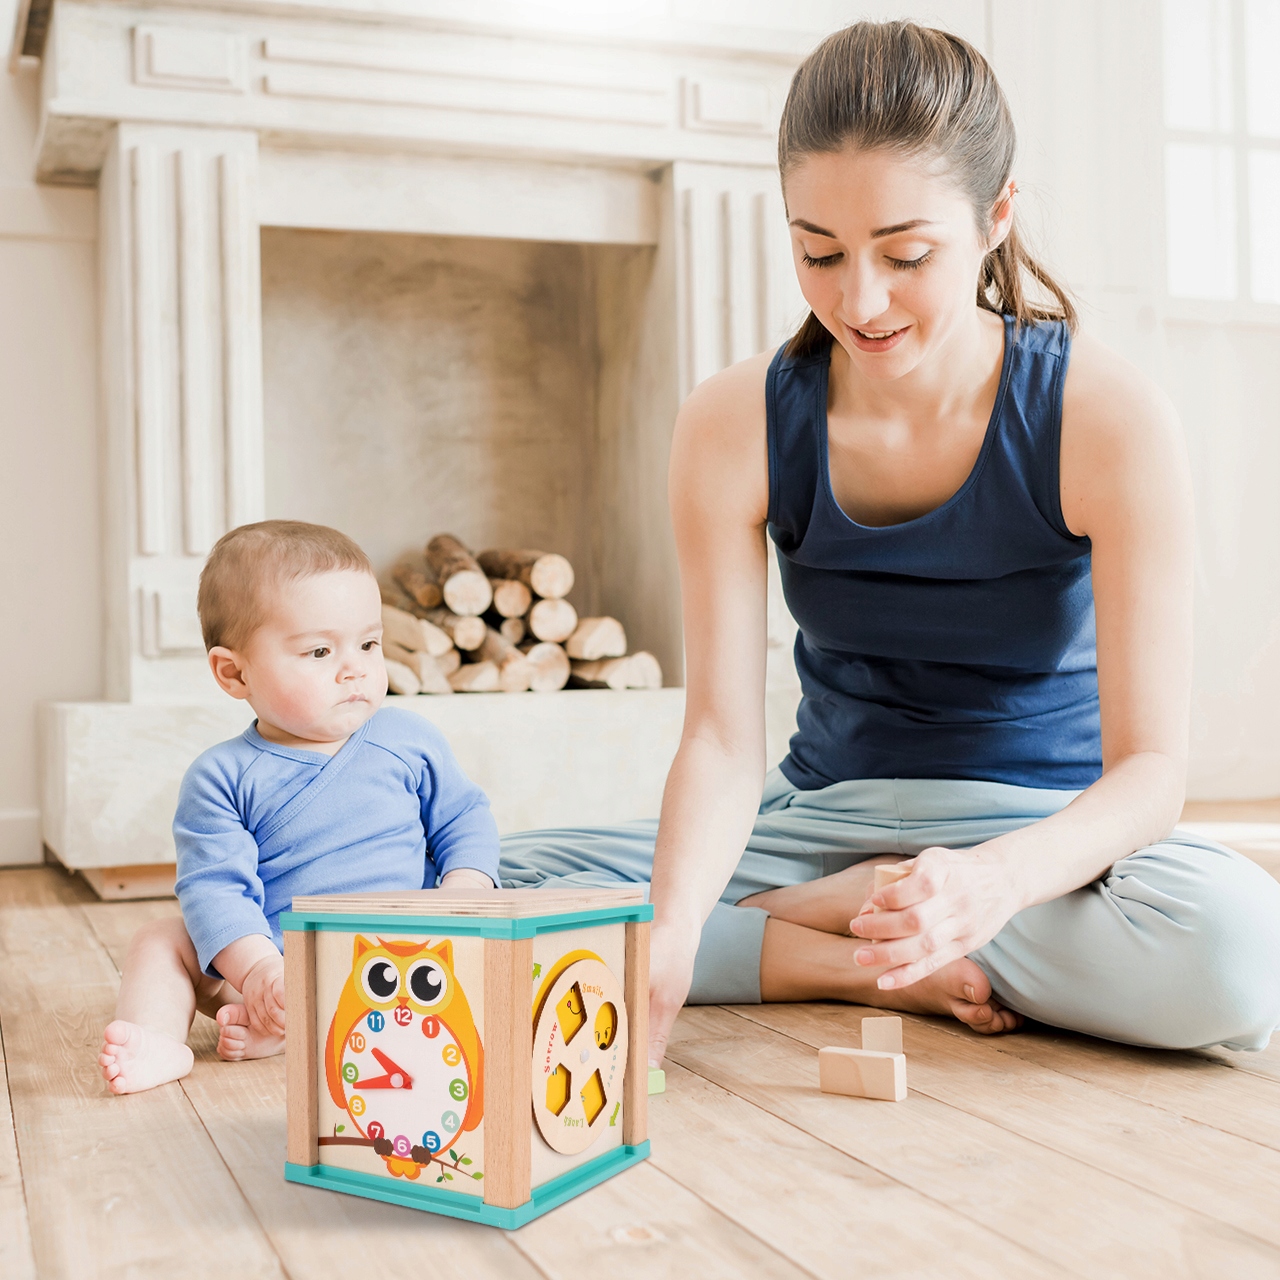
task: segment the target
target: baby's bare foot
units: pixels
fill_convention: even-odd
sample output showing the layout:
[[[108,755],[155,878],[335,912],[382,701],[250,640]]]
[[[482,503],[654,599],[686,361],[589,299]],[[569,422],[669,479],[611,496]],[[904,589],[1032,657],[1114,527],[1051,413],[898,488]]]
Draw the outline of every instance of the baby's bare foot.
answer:
[[[103,1077],[111,1091],[118,1095],[146,1090],[183,1077],[189,1073],[193,1064],[193,1053],[188,1046],[163,1033],[121,1020],[115,1020],[105,1027],[103,1044],[98,1060]]]
[[[219,1057],[229,1061],[268,1057],[284,1052],[285,1038],[283,1034],[262,1034],[251,1026],[246,1007],[238,1003],[230,1003],[222,1006],[217,1012],[216,1019],[219,1026],[219,1035],[217,1050]]]
[[[877,992],[867,1001],[879,1007],[954,1017],[977,1032],[984,1034],[997,1034],[1018,1029],[1023,1023],[1022,1016],[1004,1007],[993,997],[989,980],[979,967],[963,956],[909,987]]]

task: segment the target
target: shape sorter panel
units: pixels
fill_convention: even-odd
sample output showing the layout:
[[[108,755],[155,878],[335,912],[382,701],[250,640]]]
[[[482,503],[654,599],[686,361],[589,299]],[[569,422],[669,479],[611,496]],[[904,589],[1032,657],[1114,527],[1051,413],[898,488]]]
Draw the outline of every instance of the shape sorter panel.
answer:
[[[484,940],[480,937],[404,934],[378,929],[318,933],[316,940],[316,984],[319,1163],[481,1197],[484,1184]]]
[[[625,1063],[626,1012],[620,998],[625,966],[625,935],[621,925],[612,924],[541,933],[534,937],[530,1001],[536,1027],[544,1028],[541,1038],[535,1028],[532,1092],[534,1110],[542,1115],[532,1117],[531,1182],[533,1189],[623,1146],[623,1103],[621,1099],[621,1064]],[[566,1045],[548,1029],[549,1016],[536,1019],[540,1007],[549,1004],[548,1014],[560,1003],[569,1018],[583,1017],[582,1026]],[[569,1135],[579,1135],[586,1140],[576,1151],[554,1150],[543,1133],[555,1134],[550,1125],[559,1122]],[[588,1082],[600,1069],[603,1105],[590,1125],[592,1101],[588,1097],[585,1114],[582,1103],[582,1084]],[[596,1026],[611,1004],[616,1012],[616,1039],[601,1053]],[[568,1069],[569,1080],[559,1086],[571,1102],[552,1118],[548,1110],[559,1101],[554,1071]],[[584,989],[581,1004],[570,995],[568,1005],[563,1001],[575,981]],[[572,1139],[561,1147],[578,1145]]]

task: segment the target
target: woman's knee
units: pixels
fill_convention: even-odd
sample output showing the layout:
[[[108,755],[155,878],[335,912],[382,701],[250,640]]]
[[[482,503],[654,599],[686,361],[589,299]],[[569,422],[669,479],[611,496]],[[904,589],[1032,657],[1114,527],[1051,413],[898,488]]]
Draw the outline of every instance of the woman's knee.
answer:
[[[1115,900],[1130,911],[1140,906],[1156,911],[1172,927],[1154,955],[1167,1004],[1178,1008],[1170,1026],[1169,1047],[1183,1048],[1222,1043],[1241,1048],[1263,1048],[1280,1022],[1280,884],[1254,863],[1222,847],[1175,839],[1118,863],[1106,885]]]

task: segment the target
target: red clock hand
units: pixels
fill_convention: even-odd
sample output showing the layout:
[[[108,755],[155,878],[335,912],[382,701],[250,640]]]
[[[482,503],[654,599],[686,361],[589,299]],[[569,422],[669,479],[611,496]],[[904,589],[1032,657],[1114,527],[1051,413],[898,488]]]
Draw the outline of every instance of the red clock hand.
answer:
[[[396,1064],[383,1052],[376,1047],[371,1049],[372,1055],[387,1072],[391,1087],[399,1087],[412,1088],[412,1077],[402,1068]],[[395,1082],[398,1075],[401,1079],[402,1083]]]
[[[367,1079],[359,1079],[351,1084],[351,1089],[355,1091],[362,1091],[372,1089],[412,1088],[412,1081],[398,1073],[394,1076],[388,1075]]]

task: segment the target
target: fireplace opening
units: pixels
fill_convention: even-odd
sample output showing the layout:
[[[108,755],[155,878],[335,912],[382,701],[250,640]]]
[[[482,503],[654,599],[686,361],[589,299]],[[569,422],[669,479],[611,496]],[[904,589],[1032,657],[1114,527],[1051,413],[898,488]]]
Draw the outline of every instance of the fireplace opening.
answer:
[[[674,325],[652,323],[662,288],[655,247],[267,227],[261,232],[266,514],[330,524],[350,534],[366,549],[379,572],[435,533],[450,530],[474,548],[528,545],[568,556],[577,576],[571,599],[580,614],[618,616],[637,647],[655,650],[670,681],[679,679],[678,597],[665,510],[665,458],[675,403],[653,367],[674,350]]]

